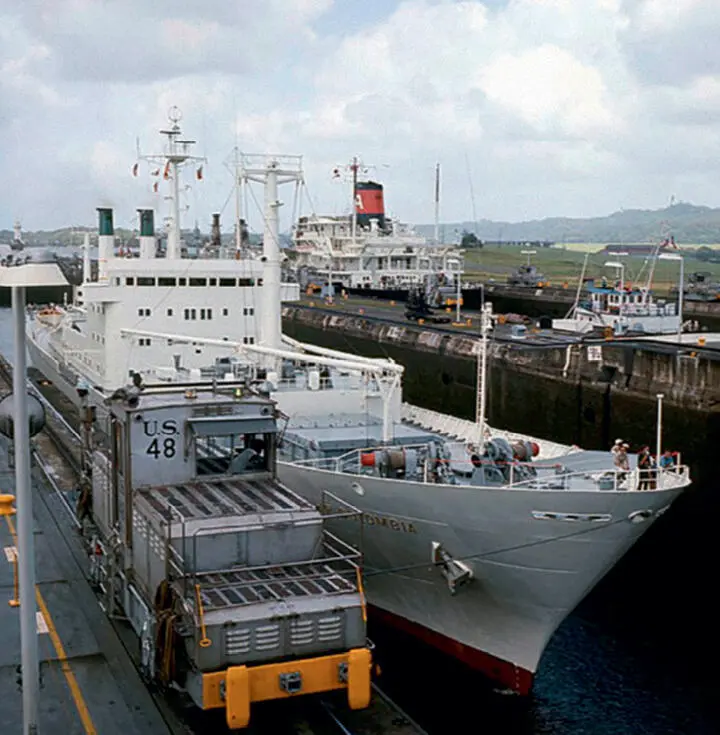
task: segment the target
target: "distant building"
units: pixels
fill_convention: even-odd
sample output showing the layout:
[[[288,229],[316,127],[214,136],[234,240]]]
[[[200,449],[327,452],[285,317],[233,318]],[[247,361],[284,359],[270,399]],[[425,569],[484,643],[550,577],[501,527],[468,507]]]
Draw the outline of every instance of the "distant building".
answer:
[[[645,257],[653,253],[656,245],[652,243],[634,244],[607,244],[599,253],[607,255],[627,254]]]
[[[522,240],[518,241],[512,240],[482,240],[483,245],[492,246],[524,247],[539,247],[546,248],[555,246],[555,242],[546,240],[536,241]]]

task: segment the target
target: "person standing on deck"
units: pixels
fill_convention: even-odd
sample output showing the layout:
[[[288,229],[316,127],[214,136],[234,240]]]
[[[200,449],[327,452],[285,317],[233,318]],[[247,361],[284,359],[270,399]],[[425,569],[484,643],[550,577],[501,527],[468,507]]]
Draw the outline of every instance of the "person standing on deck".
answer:
[[[639,471],[639,481],[638,490],[644,490],[653,489],[654,483],[653,460],[648,446],[644,445],[640,451],[637,458],[637,467]]]
[[[628,454],[627,453],[629,446],[627,443],[621,443],[617,449],[613,448],[614,456],[614,462],[617,473],[617,482],[619,483],[623,481],[630,470]]]

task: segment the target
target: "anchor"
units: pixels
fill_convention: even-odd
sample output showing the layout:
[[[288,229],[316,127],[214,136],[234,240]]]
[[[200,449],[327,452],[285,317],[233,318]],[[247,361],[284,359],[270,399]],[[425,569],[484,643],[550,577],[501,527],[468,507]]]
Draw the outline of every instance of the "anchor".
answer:
[[[474,573],[471,567],[465,562],[454,560],[452,556],[446,551],[440,542],[433,541],[431,544],[431,560],[434,565],[439,566],[442,574],[446,579],[450,593],[454,596],[458,587],[471,581],[474,577]]]

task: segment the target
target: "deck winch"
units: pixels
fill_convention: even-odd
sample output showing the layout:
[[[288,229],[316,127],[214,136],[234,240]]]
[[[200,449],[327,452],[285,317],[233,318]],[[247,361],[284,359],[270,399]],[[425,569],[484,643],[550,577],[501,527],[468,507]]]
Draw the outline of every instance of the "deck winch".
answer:
[[[408,478],[416,476],[419,470],[419,463],[418,450],[406,448],[400,448],[375,450],[371,452],[363,452],[360,456],[362,468],[373,468],[381,477],[394,478]]]

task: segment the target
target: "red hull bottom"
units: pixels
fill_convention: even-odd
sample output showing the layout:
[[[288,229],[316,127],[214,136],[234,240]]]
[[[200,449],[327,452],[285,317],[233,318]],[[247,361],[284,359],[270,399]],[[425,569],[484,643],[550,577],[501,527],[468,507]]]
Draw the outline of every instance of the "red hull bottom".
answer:
[[[400,630],[417,638],[485,675],[491,680],[500,684],[523,696],[529,695],[532,688],[534,674],[511,663],[484,652],[461,643],[451,638],[426,627],[374,606],[368,605],[370,614],[377,621]]]

